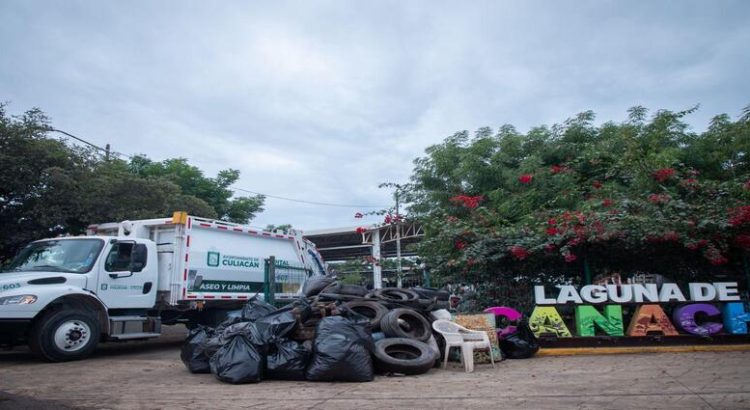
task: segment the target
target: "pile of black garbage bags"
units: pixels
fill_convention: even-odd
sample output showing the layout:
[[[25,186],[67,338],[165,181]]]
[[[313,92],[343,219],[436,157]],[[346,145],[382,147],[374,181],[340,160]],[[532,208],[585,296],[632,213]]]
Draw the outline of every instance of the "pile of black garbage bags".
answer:
[[[439,363],[439,351],[430,325],[429,312],[447,306],[447,293],[424,290],[415,298],[416,291],[394,288],[365,293],[355,289],[329,282],[328,284],[313,283],[304,289],[305,295],[278,309],[260,299],[252,298],[237,316],[228,319],[215,328],[199,326],[191,330],[182,348],[181,359],[192,373],[212,373],[221,381],[235,384],[259,382],[264,379],[363,382],[373,380],[375,373],[422,374]]]

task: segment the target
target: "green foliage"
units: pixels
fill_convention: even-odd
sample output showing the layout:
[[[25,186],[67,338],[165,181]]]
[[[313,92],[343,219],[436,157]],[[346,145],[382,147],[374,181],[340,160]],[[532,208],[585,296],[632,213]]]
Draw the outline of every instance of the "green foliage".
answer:
[[[63,234],[81,234],[90,223],[170,216],[175,210],[183,210],[195,215],[242,223],[246,223],[262,210],[264,200],[262,196],[232,198],[232,191],[228,188],[240,177],[237,170],[221,170],[215,178],[206,178],[200,169],[187,163],[185,159],[170,159],[157,163],[139,155],[128,162],[116,159],[106,161],[97,151],[67,145],[62,141],[46,136],[50,126],[47,117],[38,109],[31,110],[20,116],[8,116],[4,105],[0,104],[0,214],[0,261],[7,259],[21,246],[32,240]]]
[[[448,137],[443,143],[428,147],[425,156],[417,159],[406,193],[411,217],[420,218],[427,233],[419,252],[428,258],[435,275],[478,283],[551,282],[580,278],[585,261],[595,273],[647,271],[686,278],[728,270],[738,271],[745,251],[750,249],[750,207],[744,208],[750,198],[750,108],[735,122],[725,115],[716,116],[704,133],[694,133],[682,119],[698,107],[681,112],[658,111],[648,120],[644,107],[633,107],[626,122],[594,125],[594,114],[588,111],[553,127],[535,127],[524,135],[508,124],[494,133],[488,128],[479,129],[472,138],[465,130]],[[486,292],[503,292],[496,287]]]
[[[284,234],[288,234],[291,232],[293,228],[291,224],[287,224],[277,225],[269,224],[263,229],[266,231],[272,232],[274,231],[278,231]]]
[[[179,187],[183,198],[178,198],[176,203],[197,208],[201,211],[200,215],[211,218],[218,218],[229,222],[246,223],[254,218],[256,214],[263,211],[264,196],[260,195],[249,197],[242,197],[232,198],[233,192],[228,188],[239,179],[239,171],[234,169],[221,170],[215,178],[205,177],[202,171],[198,168],[189,164],[185,158],[168,159],[160,162],[154,162],[143,156],[136,156],[129,162],[129,169],[135,174],[146,179],[166,179]],[[208,207],[194,201],[195,197],[202,200]]]

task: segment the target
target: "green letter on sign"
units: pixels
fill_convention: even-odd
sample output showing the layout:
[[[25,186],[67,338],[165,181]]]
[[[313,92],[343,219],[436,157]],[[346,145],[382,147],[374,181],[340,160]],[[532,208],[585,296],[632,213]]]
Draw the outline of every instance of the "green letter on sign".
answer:
[[[559,337],[572,337],[571,333],[563,321],[556,308],[552,306],[536,306],[529,319],[529,326],[532,331],[537,337],[543,334],[553,334]]]
[[[593,306],[589,305],[580,305],[576,307],[576,326],[578,336],[595,336],[595,325],[604,331],[608,336],[624,336],[624,331],[622,317],[622,309],[620,305],[606,305],[604,308],[604,316]]]

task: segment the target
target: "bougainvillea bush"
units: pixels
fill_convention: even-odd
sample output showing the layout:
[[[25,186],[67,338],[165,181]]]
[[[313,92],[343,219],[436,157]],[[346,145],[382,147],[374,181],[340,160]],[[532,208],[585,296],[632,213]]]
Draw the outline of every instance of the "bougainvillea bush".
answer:
[[[734,121],[727,115],[716,115],[703,133],[694,131],[683,121],[694,109],[681,112],[659,111],[650,116],[643,107],[633,107],[624,122],[595,125],[593,112],[584,112],[560,125],[535,127],[525,134],[506,124],[496,131],[482,127],[472,136],[462,131],[427,149],[425,156],[417,159],[408,191],[411,217],[419,217],[427,231],[419,252],[431,260],[434,272],[450,280],[492,285],[485,293],[502,292],[502,284],[509,281],[580,280],[587,269],[593,274],[638,272],[661,273],[677,280],[742,272],[745,253],[750,247],[750,106]]]

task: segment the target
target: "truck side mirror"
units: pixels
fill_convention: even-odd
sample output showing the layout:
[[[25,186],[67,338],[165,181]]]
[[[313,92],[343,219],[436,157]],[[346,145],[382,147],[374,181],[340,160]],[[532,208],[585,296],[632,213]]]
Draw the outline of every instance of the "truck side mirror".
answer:
[[[131,272],[141,272],[145,267],[147,263],[147,247],[143,244],[135,244],[132,254],[131,267]]]

